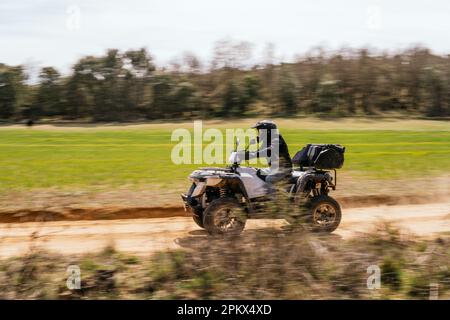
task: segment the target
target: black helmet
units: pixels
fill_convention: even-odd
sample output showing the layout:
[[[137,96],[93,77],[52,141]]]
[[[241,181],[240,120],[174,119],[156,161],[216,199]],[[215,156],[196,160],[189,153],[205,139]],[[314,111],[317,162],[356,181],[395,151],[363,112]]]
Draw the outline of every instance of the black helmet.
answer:
[[[277,129],[277,127],[275,123],[273,121],[269,120],[261,120],[263,121],[259,121],[254,125],[250,128],[254,128],[258,130],[263,129],[269,130],[273,129]]]

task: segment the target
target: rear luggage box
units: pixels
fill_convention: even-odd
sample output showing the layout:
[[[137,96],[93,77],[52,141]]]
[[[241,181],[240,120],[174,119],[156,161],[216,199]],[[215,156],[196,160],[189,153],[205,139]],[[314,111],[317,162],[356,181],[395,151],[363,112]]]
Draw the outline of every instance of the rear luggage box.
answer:
[[[305,167],[313,167],[317,169],[324,170],[331,170],[338,169],[342,168],[344,161],[344,157],[345,147],[338,144],[308,144],[298,152],[295,155],[292,160],[294,165],[302,168]]]

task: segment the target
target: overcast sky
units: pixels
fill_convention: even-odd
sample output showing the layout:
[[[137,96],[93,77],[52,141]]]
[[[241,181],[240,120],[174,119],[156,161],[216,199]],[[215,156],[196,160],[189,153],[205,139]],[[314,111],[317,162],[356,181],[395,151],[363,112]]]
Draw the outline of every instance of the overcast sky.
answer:
[[[450,1],[378,0],[370,1],[346,0],[336,1],[314,0],[310,1],[288,0],[267,1],[263,0],[102,0],[98,1],[68,0],[0,0],[0,62],[9,64],[52,65],[66,73],[79,57],[90,54],[100,55],[108,48],[128,49],[146,47],[161,65],[185,51],[191,51],[204,59],[210,59],[215,41],[225,38],[248,41],[254,44],[253,56],[256,63],[261,58],[264,46],[268,43],[274,43],[276,56],[285,60],[292,59],[295,53],[302,53],[317,45],[323,45],[331,49],[337,49],[344,45],[356,47],[367,45],[383,49],[393,50],[419,43],[427,46],[438,53],[450,53]]]

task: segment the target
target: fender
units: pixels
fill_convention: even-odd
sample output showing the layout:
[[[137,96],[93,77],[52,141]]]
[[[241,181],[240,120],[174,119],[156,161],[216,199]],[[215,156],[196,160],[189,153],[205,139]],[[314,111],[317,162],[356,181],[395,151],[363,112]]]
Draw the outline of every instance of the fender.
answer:
[[[322,181],[325,180],[332,184],[332,176],[327,172],[319,172],[311,171],[298,178],[296,185],[295,191],[293,192],[304,192],[306,187],[307,183],[311,181],[312,182],[317,183]]]
[[[219,177],[225,180],[231,180],[236,181],[243,195],[247,202],[250,202],[250,200],[248,196],[247,192],[242,181],[239,177],[235,176],[224,175]]]
[[[248,195],[244,185],[242,181],[238,176],[222,175],[219,177],[225,180],[229,180],[236,181],[236,182],[238,185],[240,190],[248,205],[247,207],[248,209],[248,213],[251,213],[253,210],[253,204]]]

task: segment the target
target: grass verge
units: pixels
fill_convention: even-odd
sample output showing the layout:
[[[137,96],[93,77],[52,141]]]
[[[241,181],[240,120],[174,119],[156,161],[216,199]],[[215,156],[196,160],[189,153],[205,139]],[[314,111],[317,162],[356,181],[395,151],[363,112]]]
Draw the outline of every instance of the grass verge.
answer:
[[[438,288],[438,298],[450,299],[450,236],[445,234],[434,240],[423,240],[400,231],[387,224],[381,224],[373,232],[352,240],[343,240],[335,236],[320,236],[308,234],[300,230],[288,229],[282,231],[269,229],[255,232],[244,238],[208,238],[201,241],[197,239],[183,243],[184,250],[164,251],[147,258],[137,257],[117,252],[113,246],[106,247],[101,253],[70,257],[57,255],[32,249],[28,255],[0,261],[0,299],[107,299],[111,298],[126,299],[134,298],[141,299],[429,299],[431,287]],[[69,290],[66,286],[68,265],[78,265],[81,271],[81,290]],[[369,276],[368,269],[380,271],[381,288],[370,290],[367,286]]]

